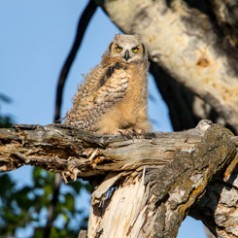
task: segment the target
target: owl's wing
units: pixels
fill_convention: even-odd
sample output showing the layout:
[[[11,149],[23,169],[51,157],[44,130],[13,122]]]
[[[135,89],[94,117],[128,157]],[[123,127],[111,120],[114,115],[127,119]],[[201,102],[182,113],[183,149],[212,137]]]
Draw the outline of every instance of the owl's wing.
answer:
[[[98,66],[91,70],[91,72],[87,74],[83,82],[80,86],[78,90],[77,94],[75,98],[75,102],[74,103],[78,104],[82,101],[88,96],[97,90],[99,86],[100,79],[104,77],[106,70],[102,65],[98,65]]]
[[[106,74],[101,83],[101,85],[96,92],[89,96],[84,98],[77,109],[75,107],[73,114],[72,112],[68,114],[68,125],[75,126],[81,129],[89,129],[96,123],[98,119],[110,109],[115,104],[123,99],[126,93],[128,86],[130,76],[125,69],[117,66],[114,68],[109,70]]]

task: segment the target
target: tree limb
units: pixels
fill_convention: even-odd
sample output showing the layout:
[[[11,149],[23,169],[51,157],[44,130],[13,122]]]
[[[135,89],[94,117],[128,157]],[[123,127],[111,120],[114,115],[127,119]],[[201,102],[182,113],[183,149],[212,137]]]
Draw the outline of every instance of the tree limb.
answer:
[[[63,92],[65,83],[72,64],[79,49],[86,30],[89,23],[97,8],[97,6],[94,2],[90,0],[84,11],[80,17],[77,28],[76,36],[75,37],[72,47],[62,68],[58,79],[56,94],[55,110],[54,119],[55,124],[61,117],[61,109]]]
[[[54,172],[61,173],[65,179],[75,179],[79,177],[86,177],[102,175],[107,177],[95,188],[92,197],[92,206],[88,234],[90,238],[103,233],[107,237],[113,237],[112,234],[132,235],[139,234],[135,237],[145,237],[156,234],[160,237],[176,237],[180,224],[188,212],[194,210],[193,206],[202,198],[209,183],[213,182],[216,177],[224,178],[231,182],[230,175],[237,164],[237,156],[238,138],[233,136],[228,130],[218,125],[202,121],[196,128],[182,132],[164,133],[148,133],[137,138],[127,139],[120,135],[112,136],[108,135],[102,136],[56,125],[38,126],[18,125],[11,129],[0,129],[0,171],[8,171],[27,164],[38,166]],[[132,210],[128,206],[134,206],[131,216],[125,216],[127,209]],[[233,217],[229,217],[230,221],[236,223],[235,230],[238,224]],[[201,214],[200,219],[205,222],[206,214]],[[113,222],[114,226],[108,226],[108,221]],[[125,219],[118,219],[121,215]],[[223,203],[227,200],[223,198]],[[117,201],[121,201],[119,206]]]
[[[238,213],[238,170],[237,165],[235,169],[226,179],[226,175],[224,178],[218,176],[207,186],[205,195],[201,199],[190,212],[190,215],[197,219],[202,220],[207,227],[208,227],[215,237],[230,238],[238,237],[238,223],[237,219]],[[238,156],[236,155],[234,162],[238,162]]]
[[[30,165],[39,166],[51,171],[58,172],[65,172],[69,167],[78,168],[77,175],[84,177],[94,176],[109,171],[118,171],[135,169],[135,162],[137,162],[136,166],[139,167],[147,163],[156,165],[163,165],[172,159],[176,149],[190,148],[202,140],[202,136],[201,131],[194,129],[194,131],[171,133],[152,133],[144,135],[137,139],[135,138],[129,140],[120,135],[114,136],[107,135],[103,136],[95,134],[88,133],[78,130],[56,125],[41,126],[37,125],[16,125],[11,129],[0,129],[0,138],[1,142],[0,153],[0,171],[7,171],[15,169],[26,164]],[[158,149],[163,147],[163,151]],[[184,142],[185,138],[188,142]],[[148,148],[145,151],[144,147]]]

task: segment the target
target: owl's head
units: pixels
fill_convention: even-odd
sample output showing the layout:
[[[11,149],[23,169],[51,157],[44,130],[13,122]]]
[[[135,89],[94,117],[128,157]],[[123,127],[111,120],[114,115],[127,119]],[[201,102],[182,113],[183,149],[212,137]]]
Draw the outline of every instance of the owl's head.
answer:
[[[146,59],[147,61],[147,53],[144,45],[142,41],[141,36],[137,34],[135,35],[117,34],[114,38],[112,42],[109,46],[107,53],[110,57],[122,59],[124,62],[129,63],[138,63],[142,62]]]

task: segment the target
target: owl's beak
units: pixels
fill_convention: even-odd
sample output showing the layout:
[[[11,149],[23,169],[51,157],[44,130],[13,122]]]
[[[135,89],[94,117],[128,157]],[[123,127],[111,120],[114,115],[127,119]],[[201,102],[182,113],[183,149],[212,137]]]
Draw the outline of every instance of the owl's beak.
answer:
[[[123,58],[124,58],[127,62],[130,57],[129,52],[130,51],[126,50]]]

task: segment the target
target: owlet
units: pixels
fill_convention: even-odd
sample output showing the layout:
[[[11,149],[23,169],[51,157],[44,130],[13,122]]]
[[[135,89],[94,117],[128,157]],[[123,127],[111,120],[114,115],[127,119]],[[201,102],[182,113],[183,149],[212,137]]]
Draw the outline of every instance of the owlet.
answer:
[[[87,74],[74,99],[73,106],[67,114],[65,125],[72,126],[87,131],[97,132],[104,134],[114,134],[124,130],[140,130],[146,132],[152,129],[147,114],[147,98],[148,94],[147,87],[147,83],[148,59],[147,52],[140,36],[136,35],[117,34],[102,57],[102,62]]]

